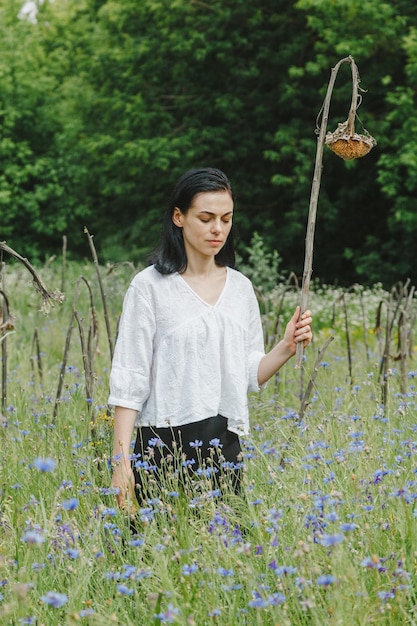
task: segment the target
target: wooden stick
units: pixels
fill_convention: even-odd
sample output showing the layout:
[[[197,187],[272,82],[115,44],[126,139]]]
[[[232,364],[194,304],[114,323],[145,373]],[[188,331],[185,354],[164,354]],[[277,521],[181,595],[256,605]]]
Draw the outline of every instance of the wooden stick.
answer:
[[[352,67],[352,75],[353,81],[356,85],[353,90],[356,94],[352,99],[351,108],[349,115],[349,120],[355,116],[357,100],[357,68],[353,58],[349,56],[340,60],[331,71],[331,74],[326,95],[322,109],[322,119],[317,144],[315,164],[310,200],[306,237],[304,267],[301,293],[300,312],[300,317],[307,307],[312,270],[315,225],[320,186],[322,171],[322,161],[331,97],[337,74],[341,65],[345,63],[350,63]],[[295,366],[300,368],[304,349],[302,341],[297,346]]]

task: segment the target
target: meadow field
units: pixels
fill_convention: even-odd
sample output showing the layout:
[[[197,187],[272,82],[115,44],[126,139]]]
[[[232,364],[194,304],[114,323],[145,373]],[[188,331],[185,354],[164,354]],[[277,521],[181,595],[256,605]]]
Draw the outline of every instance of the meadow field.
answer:
[[[43,312],[42,297],[32,284],[32,276],[21,263],[8,262],[3,268],[1,289],[5,306],[1,335],[3,404],[0,425],[0,624],[9,625],[34,624],[48,626],[85,624],[89,626],[179,624],[187,626],[223,625],[302,626],[417,625],[417,431],[414,288],[405,282],[385,291],[382,287],[341,289],[313,285],[309,301],[314,314],[314,342],[305,352],[300,369],[290,361],[264,389],[250,397],[252,434],[244,440],[243,494],[220,497],[203,472],[182,492],[169,479],[136,514],[133,528],[130,513],[117,510],[111,484],[112,415],[107,406],[109,368],[124,292],[137,269],[128,263],[102,268],[91,262],[63,265],[53,260],[37,271],[50,291],[61,290],[66,298]],[[289,280],[268,292],[259,291],[267,345],[275,340],[300,298],[297,286]]]

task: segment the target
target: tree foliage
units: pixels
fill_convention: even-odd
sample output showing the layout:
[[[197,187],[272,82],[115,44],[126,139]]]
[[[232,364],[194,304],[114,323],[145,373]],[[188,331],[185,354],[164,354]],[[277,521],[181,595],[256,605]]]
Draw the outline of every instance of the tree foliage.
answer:
[[[360,0],[301,0],[289,3],[282,0],[141,0],[106,1],[100,0],[59,0],[39,2],[35,21],[21,16],[21,1],[0,0],[0,237],[34,260],[59,252],[62,236],[67,235],[72,256],[87,254],[83,231],[84,224],[94,235],[101,259],[143,261],[157,240],[162,211],[174,181],[186,168],[203,165],[219,166],[229,174],[237,195],[236,219],[242,256],[256,231],[269,251],[277,250],[285,268],[300,274],[302,268],[305,231],[316,148],[316,123],[332,68],[340,58],[351,54],[358,64],[364,90],[358,130],[364,125],[379,142],[365,159],[346,163],[326,150],[318,212],[313,275],[327,282],[386,283],[416,277],[412,245],[417,232],[417,218],[414,208],[417,173],[416,129],[417,13],[413,0]],[[329,131],[347,118],[351,93],[350,77],[345,69],[338,77],[332,99]]]

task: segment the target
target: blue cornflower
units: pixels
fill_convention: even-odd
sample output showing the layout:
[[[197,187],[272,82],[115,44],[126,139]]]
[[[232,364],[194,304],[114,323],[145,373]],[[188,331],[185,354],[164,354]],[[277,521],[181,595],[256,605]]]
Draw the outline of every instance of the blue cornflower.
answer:
[[[158,437],[155,437],[148,440],[148,445],[151,447],[164,447],[165,445],[163,441]]]
[[[191,565],[185,564],[182,568],[182,573],[184,576],[188,576],[197,571],[198,571],[198,565],[196,564],[189,564]]]
[[[36,616],[27,616],[19,619],[19,623],[23,625],[31,625],[36,624],[37,620]]]
[[[298,569],[292,566],[278,566],[275,560],[274,560],[268,564],[268,567],[274,571],[279,576],[283,576],[292,575],[296,573]]]
[[[133,595],[134,591],[134,589],[130,588],[123,584],[119,584],[118,586],[117,584],[117,591],[122,595],[130,596]]]
[[[194,458],[190,459],[187,459],[183,461],[182,460],[181,466],[184,468],[188,468],[195,464],[196,462]]]
[[[69,558],[74,560],[78,558],[79,554],[78,549],[68,548],[66,552],[66,554]]]
[[[214,438],[209,441],[209,445],[215,448],[222,448],[223,446],[224,445],[220,443],[220,439],[218,438]]]
[[[38,457],[33,461],[33,466],[37,469],[42,472],[49,472],[54,470],[56,466],[56,461],[53,459],[48,457],[44,458],[40,457]]]
[[[103,517],[107,516],[111,517],[115,517],[117,514],[116,508],[110,507],[108,508],[103,509],[102,514]]]
[[[42,544],[45,540],[44,536],[38,531],[34,530],[27,530],[23,536],[22,541],[29,544],[33,545],[37,545]]]
[[[387,601],[395,598],[395,591],[391,590],[389,591],[379,591],[378,593],[378,597],[383,601]]]
[[[330,547],[338,544],[344,541],[344,536],[340,533],[332,535],[328,534],[323,535],[320,539],[321,546],[322,545],[326,547]]]
[[[210,498],[217,498],[219,497],[221,493],[220,489],[212,489],[209,491],[207,491],[207,497]]]
[[[252,608],[264,608],[268,606],[268,603],[260,594],[256,593],[253,595],[255,596],[250,602],[249,600],[248,606]]]
[[[207,478],[219,472],[218,468],[210,466],[209,467],[201,468],[202,467],[197,468],[196,473],[199,476],[203,476]]]
[[[285,595],[280,592],[275,592],[270,596],[268,598],[268,603],[273,606],[284,603],[286,599]]]
[[[337,580],[336,579],[333,575],[327,574],[323,575],[322,575],[317,578],[317,584],[323,586],[327,586],[335,582]]]
[[[136,539],[132,539],[129,543],[130,546],[135,547],[143,546],[144,544],[144,539],[140,538],[134,538]]]
[[[62,507],[66,510],[73,510],[77,508],[79,504],[79,500],[76,498],[73,498],[66,500],[62,503]]]
[[[32,564],[32,570],[35,571],[40,571],[46,567],[47,566],[43,563],[38,563],[36,562]]]
[[[158,620],[162,622],[166,622],[170,623],[174,622],[177,615],[179,615],[180,611],[170,603],[169,602],[167,609],[168,610],[164,613],[155,614],[154,617]]]
[[[194,448],[198,448],[203,446],[203,441],[201,440],[197,440],[197,439],[192,442],[189,442],[190,447]]]
[[[116,495],[120,492],[119,488],[111,487],[104,487],[99,489],[99,493],[103,495]]]
[[[378,569],[380,566],[380,562],[379,558],[375,556],[376,557],[366,557],[366,558],[362,560],[361,565],[362,567],[366,567],[370,569]]]
[[[54,608],[60,608],[65,605],[68,601],[68,595],[54,591],[50,591],[41,597],[42,602]]]
[[[234,576],[234,572],[233,569],[228,569],[221,567],[220,567],[217,569],[217,573],[222,576],[226,577],[231,576],[229,577]]]
[[[339,525],[339,527],[341,531],[346,532],[352,531],[358,528],[358,527],[356,524],[352,523],[344,523]]]

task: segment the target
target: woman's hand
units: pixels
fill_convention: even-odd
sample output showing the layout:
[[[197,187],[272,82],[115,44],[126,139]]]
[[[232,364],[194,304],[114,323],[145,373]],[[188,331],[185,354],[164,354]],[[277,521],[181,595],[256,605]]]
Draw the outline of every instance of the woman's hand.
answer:
[[[287,324],[283,338],[274,348],[261,359],[258,369],[258,381],[259,385],[265,384],[289,359],[295,355],[297,343],[302,342],[305,348],[311,341],[313,336],[311,328],[312,318],[310,310],[306,310],[302,315],[300,320],[300,308],[298,305],[293,316]]]
[[[134,476],[129,457],[130,444],[138,411],[119,406],[115,406],[114,427],[113,463],[113,469],[112,486],[119,490],[116,496],[117,503],[120,508],[133,514],[137,508],[137,504],[134,489]]]
[[[137,510],[137,502],[134,489],[134,475],[129,461],[123,458],[115,462],[112,477],[112,487],[119,490],[116,496],[116,500],[120,509],[129,513],[130,514],[134,514]]]
[[[302,314],[300,320],[300,307],[297,306],[293,316],[286,326],[283,341],[286,345],[287,350],[294,354],[296,351],[296,344],[302,342],[304,347],[308,346],[311,342],[313,336],[311,328],[312,320],[311,311],[307,310]]]

